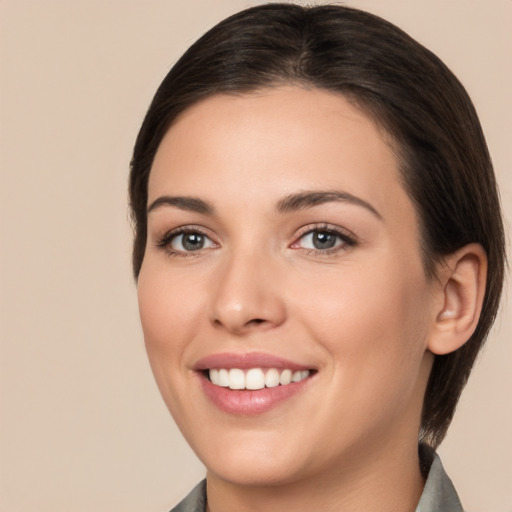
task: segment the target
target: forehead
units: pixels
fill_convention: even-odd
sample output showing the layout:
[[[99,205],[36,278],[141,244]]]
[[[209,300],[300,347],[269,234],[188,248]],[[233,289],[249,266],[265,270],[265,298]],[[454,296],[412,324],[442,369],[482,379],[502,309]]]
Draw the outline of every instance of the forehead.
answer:
[[[155,156],[149,183],[149,202],[161,194],[212,194],[218,191],[233,200],[242,195],[245,200],[264,197],[269,199],[295,192],[299,189],[339,189],[357,195],[383,209],[388,202],[409,201],[401,185],[396,155],[391,146],[390,139],[372,119],[342,95],[318,89],[305,89],[291,86],[268,89],[245,95],[215,95],[195,104],[180,115],[165,135]]]

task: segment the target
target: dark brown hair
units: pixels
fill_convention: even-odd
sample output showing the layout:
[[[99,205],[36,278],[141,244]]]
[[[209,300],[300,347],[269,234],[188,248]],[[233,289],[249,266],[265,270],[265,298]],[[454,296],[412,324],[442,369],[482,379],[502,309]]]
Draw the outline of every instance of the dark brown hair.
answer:
[[[134,147],[129,186],[131,211],[134,224],[133,272],[137,279],[144,256],[147,232],[147,192],[149,175],[155,154],[164,135],[179,114],[201,99],[216,94],[241,94],[282,84],[319,88],[340,93],[355,103],[384,128],[394,142],[398,154],[403,183],[416,208],[421,226],[423,257],[427,275],[433,277],[436,261],[473,241],[481,244],[487,253],[489,270],[482,313],[476,330],[468,342],[455,352],[436,357],[424,399],[421,439],[436,447],[444,437],[476,357],[496,316],[504,277],[505,247],[499,199],[491,162],[478,118],[471,101],[461,83],[437,57],[398,28],[381,18],[353,8],[329,5],[309,7],[287,4],[268,4],[245,10],[222,21],[191,46],[165,77],[148,110]]]

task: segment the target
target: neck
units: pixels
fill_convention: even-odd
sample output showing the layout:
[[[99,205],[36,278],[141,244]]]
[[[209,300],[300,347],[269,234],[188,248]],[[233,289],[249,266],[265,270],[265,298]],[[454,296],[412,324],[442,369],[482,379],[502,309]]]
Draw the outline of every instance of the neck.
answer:
[[[361,461],[357,464],[339,464],[336,470],[332,470],[327,474],[308,475],[291,482],[269,485],[239,485],[224,480],[209,472],[207,478],[208,512],[282,512],[283,510],[329,512],[339,511],[348,512],[387,512],[414,512],[423,490],[424,482],[420,470],[417,443],[411,443],[407,446],[381,446],[377,452],[374,448],[367,450],[369,456],[357,459]]]

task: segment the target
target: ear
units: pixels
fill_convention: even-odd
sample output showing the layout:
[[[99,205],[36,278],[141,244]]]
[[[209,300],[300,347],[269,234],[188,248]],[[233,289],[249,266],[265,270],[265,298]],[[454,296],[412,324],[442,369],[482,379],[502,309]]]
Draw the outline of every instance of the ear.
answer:
[[[487,272],[487,256],[481,245],[474,243],[465,246],[444,259],[438,271],[438,277],[441,285],[439,289],[440,297],[438,310],[435,317],[434,326],[428,341],[428,349],[434,354],[443,355],[454,351],[461,347],[472,335],[478,323],[485,293]]]

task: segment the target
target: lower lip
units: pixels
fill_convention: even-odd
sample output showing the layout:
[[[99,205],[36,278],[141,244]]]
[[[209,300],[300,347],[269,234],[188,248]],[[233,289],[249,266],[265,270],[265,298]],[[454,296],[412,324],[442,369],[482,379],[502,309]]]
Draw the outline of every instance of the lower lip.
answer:
[[[310,378],[307,378],[299,382],[282,385],[270,388],[265,388],[258,390],[232,390],[228,388],[217,386],[213,384],[202,374],[200,374],[201,384],[204,392],[211,402],[224,412],[236,415],[252,415],[261,414],[270,410],[293,396],[303,389]]]

